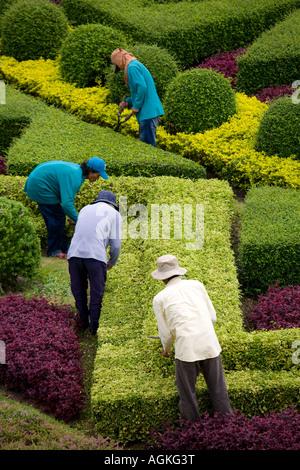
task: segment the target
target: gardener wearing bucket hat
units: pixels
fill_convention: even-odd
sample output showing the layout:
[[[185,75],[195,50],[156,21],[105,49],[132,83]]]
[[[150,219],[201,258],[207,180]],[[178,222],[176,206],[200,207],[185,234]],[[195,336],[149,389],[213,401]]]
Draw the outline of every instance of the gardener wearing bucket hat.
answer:
[[[56,160],[43,163],[37,166],[30,174],[25,184],[24,190],[29,198],[36,202],[44,219],[47,230],[47,257],[53,257],[66,258],[66,254],[68,247],[68,240],[64,233],[65,228],[66,214],[73,223],[76,223],[78,216],[74,203],[75,197],[81,186],[86,179],[92,182],[96,181],[100,176],[107,181],[108,177],[105,170],[105,162],[101,159],[97,157],[93,157],[87,161],[80,164]]]
[[[110,269],[117,264],[121,248],[121,232],[122,220],[116,200],[115,194],[110,191],[100,191],[96,200],[90,204],[81,209],[67,256],[69,265],[69,270],[71,282],[71,288],[83,327],[90,327],[91,333],[95,334],[98,328],[101,309],[107,275],[107,269]],[[87,290],[89,280],[90,287],[90,303],[88,308]],[[109,245],[109,260],[107,260],[107,249]]]
[[[129,52],[121,48],[116,48],[111,55],[114,72],[118,72],[120,70],[124,71],[124,80],[126,85],[130,88],[131,96],[122,101],[119,106],[123,109],[126,107],[130,107],[135,115],[139,124],[139,136],[140,140],[155,147],[156,145],[156,135],[159,118],[164,112],[161,102],[157,93],[155,84],[153,78],[148,69]]]
[[[197,420],[200,416],[195,387],[198,374],[201,370],[205,379],[213,404],[215,412],[232,414],[233,412],[228,395],[220,353],[221,349],[213,325],[216,321],[216,312],[203,284],[196,280],[184,280],[179,277],[186,273],[187,269],[180,267],[177,258],[172,255],[164,255],[157,259],[157,269],[152,272],[152,277],[165,283],[166,287],[153,298],[153,309],[156,317],[159,334],[163,346],[162,355],[168,358],[171,354],[172,346],[175,339],[175,381],[179,396],[179,408],[182,418],[191,421]]]

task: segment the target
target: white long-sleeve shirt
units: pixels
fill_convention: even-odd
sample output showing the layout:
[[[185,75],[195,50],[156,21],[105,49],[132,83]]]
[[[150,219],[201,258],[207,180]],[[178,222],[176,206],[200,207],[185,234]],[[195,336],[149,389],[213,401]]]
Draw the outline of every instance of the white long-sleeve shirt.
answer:
[[[221,347],[217,338],[213,325],[216,321],[216,312],[205,288],[203,284],[196,280],[184,280],[178,277],[170,280],[164,289],[157,294],[153,300],[153,309],[156,317],[159,334],[163,347],[169,353],[175,340],[175,357],[181,361],[192,362],[217,357],[221,351]]]
[[[118,211],[112,206],[103,202],[99,202],[86,206],[80,211],[71,243],[68,251],[67,258],[75,257],[84,258],[92,258],[107,263],[107,249],[109,245],[109,263],[112,267],[117,264],[121,248],[121,234],[122,218]]]

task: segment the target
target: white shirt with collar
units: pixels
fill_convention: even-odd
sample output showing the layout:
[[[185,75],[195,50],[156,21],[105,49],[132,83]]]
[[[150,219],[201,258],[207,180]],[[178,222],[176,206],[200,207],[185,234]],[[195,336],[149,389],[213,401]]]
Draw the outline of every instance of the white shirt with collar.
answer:
[[[183,280],[179,277],[175,277],[169,281],[165,288],[156,295],[153,300],[153,309],[156,317],[159,334],[163,347],[167,353],[171,351],[175,339],[175,357],[181,361],[192,362],[217,357],[221,351],[221,347],[217,338],[213,325],[216,321],[216,312],[205,288],[203,284],[196,280]]]

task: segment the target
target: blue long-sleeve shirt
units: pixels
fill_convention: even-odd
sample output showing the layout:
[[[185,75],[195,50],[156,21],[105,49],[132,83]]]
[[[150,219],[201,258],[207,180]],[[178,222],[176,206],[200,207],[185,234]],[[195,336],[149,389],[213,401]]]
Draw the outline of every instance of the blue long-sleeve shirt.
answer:
[[[40,204],[56,204],[61,203],[63,211],[76,223],[78,216],[74,203],[75,197],[85,179],[80,165],[73,163],[58,160],[43,163],[37,166],[30,174],[25,184],[24,190],[29,198]]]
[[[137,60],[132,60],[127,67],[128,83],[130,90],[131,96],[125,100],[128,102],[128,106],[140,111],[136,115],[138,123],[143,120],[150,119],[163,115],[164,111],[156,90],[155,84],[151,74],[145,66]]]

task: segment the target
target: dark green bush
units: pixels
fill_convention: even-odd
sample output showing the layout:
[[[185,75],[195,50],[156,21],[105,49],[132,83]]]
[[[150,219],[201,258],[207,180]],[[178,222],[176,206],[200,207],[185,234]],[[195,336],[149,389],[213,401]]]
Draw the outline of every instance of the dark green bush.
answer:
[[[273,155],[277,154],[281,157],[289,157],[294,154],[300,160],[300,104],[294,104],[290,97],[278,99],[272,103],[265,113],[260,123],[256,138],[256,149],[259,151],[265,151],[267,155]]]
[[[132,53],[150,72],[155,82],[157,92],[161,100],[163,100],[167,87],[171,80],[177,76],[179,72],[177,64],[173,56],[166,50],[154,45],[136,44],[133,46],[128,47],[128,51]],[[110,91],[110,100],[118,105],[123,95],[130,96],[130,91],[124,82],[123,71],[119,71],[117,74],[113,73],[112,68],[111,69],[107,76],[107,86]]]
[[[278,23],[271,29],[263,33],[260,37],[248,50],[244,55],[238,58],[237,88],[249,94],[253,94],[264,88],[277,85],[291,85],[295,80],[299,79],[300,73],[300,50],[299,46],[300,28],[300,9],[289,15],[285,20]]]
[[[25,60],[34,60],[42,57],[46,59],[54,59],[57,55],[63,40],[68,33],[68,21],[61,8],[45,0],[20,0],[12,5],[4,14],[1,23],[2,54],[11,56],[20,61]]]
[[[236,109],[235,95],[228,80],[223,75],[219,74],[212,70],[202,69],[194,69],[179,74],[170,84],[167,90],[164,102],[165,118],[165,127],[170,133],[183,132],[189,133],[194,132],[202,132],[219,126],[235,113]]]
[[[0,17],[3,14],[6,9],[10,7],[12,3],[18,1],[16,0],[0,0]]]
[[[276,187],[259,187],[250,189],[246,198],[245,206],[242,212],[242,226],[240,239],[239,258],[241,269],[241,278],[246,294],[253,296],[266,293],[269,285],[273,285],[278,281],[279,286],[300,285],[300,245],[299,241],[300,225],[300,200],[299,191]]]
[[[29,125],[30,121],[29,117],[18,113],[17,111],[13,111],[9,109],[5,106],[0,106],[0,155],[6,157],[8,149],[12,142],[14,138],[19,137],[25,127]]]
[[[91,24],[77,27],[65,40],[61,49],[60,68],[63,78],[69,82],[75,84],[79,87],[93,86],[98,80],[102,81],[107,70],[111,62],[110,56],[114,49],[126,46],[126,40],[123,34],[109,27],[104,26],[100,24]]]
[[[41,256],[40,241],[32,224],[28,209],[21,203],[4,197],[0,197],[0,250],[1,254],[0,261],[0,283],[10,283],[18,276],[29,278],[33,276],[40,262]]]

